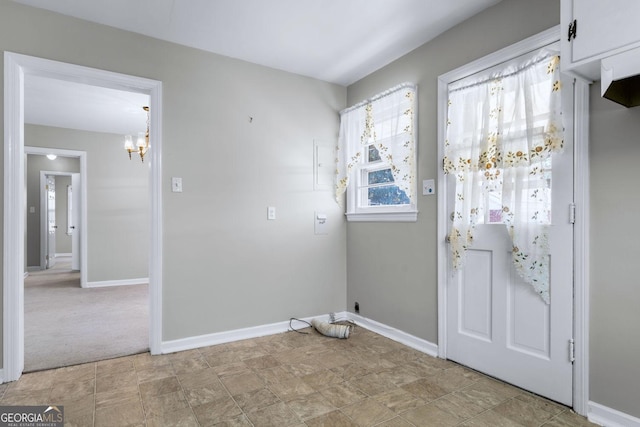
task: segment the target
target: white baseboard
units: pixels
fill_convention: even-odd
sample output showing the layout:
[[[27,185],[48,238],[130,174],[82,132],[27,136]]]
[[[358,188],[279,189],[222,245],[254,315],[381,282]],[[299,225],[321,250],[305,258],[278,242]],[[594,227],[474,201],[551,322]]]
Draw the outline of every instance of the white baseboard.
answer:
[[[143,284],[149,284],[149,278],[138,278],[136,279],[113,280],[107,281],[99,281],[87,282],[86,287],[89,288],[103,287],[118,286],[136,285]]]
[[[290,321],[286,321],[276,323],[210,334],[162,342],[160,351],[164,354],[204,347],[237,341],[282,333],[289,330]],[[300,319],[309,322],[314,318],[325,321],[329,320],[329,315],[322,315]]]
[[[265,336],[281,333],[289,331],[290,321],[276,323],[228,331],[168,341],[164,341],[161,345],[161,352],[164,354],[187,350]],[[438,356],[438,349],[437,345],[399,330],[355,314],[347,312],[335,313],[336,319],[345,319],[353,321],[359,326],[420,351],[434,357]],[[329,314],[300,319],[309,322],[313,319],[329,321]]]
[[[4,369],[0,369],[0,384],[3,384],[5,382],[4,379]]]
[[[619,411],[591,401],[588,404],[588,420],[599,425],[610,427],[640,427],[640,419]]]
[[[27,272],[32,272],[43,271],[43,268],[40,266],[28,266],[27,268]]]
[[[61,257],[71,257],[72,255],[72,253],[56,253],[55,256],[56,258]]]
[[[403,344],[422,352],[434,357],[438,357],[438,346],[435,344],[397,329],[353,313],[348,313],[347,315],[349,319],[353,321],[358,325],[395,341]]]

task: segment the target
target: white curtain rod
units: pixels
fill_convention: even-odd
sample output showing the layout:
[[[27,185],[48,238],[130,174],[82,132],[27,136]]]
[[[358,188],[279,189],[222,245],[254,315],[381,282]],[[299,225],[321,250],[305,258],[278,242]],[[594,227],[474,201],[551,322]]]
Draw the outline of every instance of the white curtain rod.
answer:
[[[405,82],[398,85],[382,92],[364,100],[352,106],[342,110],[340,112],[341,115],[348,112],[366,105],[367,104],[382,98],[404,88],[410,88],[417,89],[417,85],[409,82]]]

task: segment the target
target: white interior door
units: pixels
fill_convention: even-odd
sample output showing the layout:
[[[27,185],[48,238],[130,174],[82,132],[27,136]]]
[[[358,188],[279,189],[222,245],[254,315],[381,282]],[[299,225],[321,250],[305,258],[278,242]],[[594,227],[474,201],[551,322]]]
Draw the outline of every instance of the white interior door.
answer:
[[[55,182],[55,175],[46,175],[46,217],[47,231],[46,246],[47,244],[46,253],[46,269],[52,268],[55,264],[56,242],[56,232],[57,228],[56,221],[56,211],[55,213],[56,205],[56,197],[55,193],[56,189]]]
[[[72,173],[72,181],[70,194],[71,198],[71,224],[69,224],[72,240],[72,263],[71,268],[76,271],[80,270],[80,242],[81,224],[80,220],[81,216],[81,206],[80,201],[81,193],[80,188],[81,182],[79,173]]]
[[[571,353],[573,324],[573,228],[570,210],[573,200],[573,137],[570,124],[565,122],[565,151],[553,158],[551,183],[552,199],[552,214],[550,237],[550,304],[546,304],[534,290],[519,277],[513,265],[511,256],[512,244],[505,225],[487,222],[476,226],[472,247],[468,249],[464,268],[456,273],[449,271],[447,289],[447,358],[510,383],[567,405],[572,406],[572,388],[573,370]],[[571,81],[565,83],[563,104],[564,118],[571,117],[573,94]],[[450,201],[454,200],[455,176],[448,176],[446,186]]]

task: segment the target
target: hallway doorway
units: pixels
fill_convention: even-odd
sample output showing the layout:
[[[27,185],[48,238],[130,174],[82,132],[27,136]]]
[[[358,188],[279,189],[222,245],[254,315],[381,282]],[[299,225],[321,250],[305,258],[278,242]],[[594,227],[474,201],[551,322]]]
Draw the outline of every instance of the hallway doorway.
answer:
[[[25,76],[43,76],[69,82],[81,82],[87,85],[146,94],[149,96],[151,109],[150,128],[153,149],[145,158],[145,164],[148,168],[149,186],[148,252],[148,286],[146,304],[149,314],[147,342],[152,354],[160,354],[161,330],[162,237],[161,200],[161,110],[161,82],[69,64],[5,52],[5,151],[4,162],[5,178],[4,277],[5,284],[3,306],[5,322],[3,322],[3,364],[5,381],[17,380],[25,368],[25,290],[24,285],[25,267],[24,252],[25,248],[24,235],[24,100],[23,96]],[[106,288],[108,284],[98,281],[95,287]],[[94,289],[100,293],[105,289]]]

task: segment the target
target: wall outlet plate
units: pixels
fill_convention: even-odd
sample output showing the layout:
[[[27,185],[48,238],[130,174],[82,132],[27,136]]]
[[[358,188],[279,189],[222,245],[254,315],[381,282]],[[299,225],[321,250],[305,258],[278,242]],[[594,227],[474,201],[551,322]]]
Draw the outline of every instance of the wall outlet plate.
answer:
[[[423,180],[423,187],[422,194],[425,195],[431,195],[435,194],[435,182],[432,178],[427,180]]]

